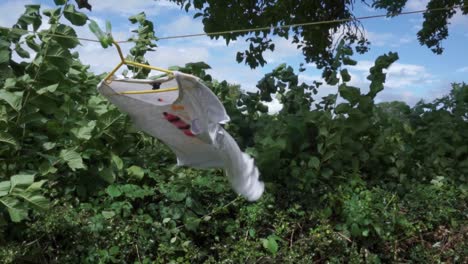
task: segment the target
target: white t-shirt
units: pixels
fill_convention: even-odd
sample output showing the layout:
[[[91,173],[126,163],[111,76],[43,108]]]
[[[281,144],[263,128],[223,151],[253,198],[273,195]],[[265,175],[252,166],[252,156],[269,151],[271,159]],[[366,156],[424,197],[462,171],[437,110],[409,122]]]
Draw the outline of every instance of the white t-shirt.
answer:
[[[179,72],[174,72],[175,78],[170,81],[161,83],[160,89],[178,86],[178,90],[146,94],[119,94],[122,92],[148,90],[152,89],[154,80],[140,80],[124,78],[113,78],[109,85],[103,80],[98,86],[98,91],[122,111],[128,114],[139,129],[161,140],[177,155],[178,166],[188,166],[196,168],[224,168],[234,190],[249,200],[254,201],[261,197],[264,189],[264,183],[259,181],[259,172],[250,156],[241,152],[236,142],[220,125],[231,121],[222,104],[210,89],[203,85],[197,77]]]

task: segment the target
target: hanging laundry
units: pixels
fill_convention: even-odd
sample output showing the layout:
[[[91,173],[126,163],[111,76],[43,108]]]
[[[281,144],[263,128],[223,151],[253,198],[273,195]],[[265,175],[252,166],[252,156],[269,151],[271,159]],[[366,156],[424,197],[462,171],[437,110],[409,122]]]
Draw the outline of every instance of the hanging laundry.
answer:
[[[264,184],[259,179],[259,172],[252,158],[241,151],[233,138],[221,125],[231,121],[222,104],[212,91],[204,85],[195,76],[173,71],[174,79],[169,81],[165,80],[157,89],[163,89],[176,86],[179,88],[157,93],[133,94],[128,92],[152,89],[159,80],[142,80],[112,77],[109,81],[102,81],[98,86],[98,91],[121,110],[130,116],[136,127],[157,138],[166,144],[177,155],[177,165],[198,168],[223,168],[234,190],[250,201],[254,201],[260,198],[264,190]]]

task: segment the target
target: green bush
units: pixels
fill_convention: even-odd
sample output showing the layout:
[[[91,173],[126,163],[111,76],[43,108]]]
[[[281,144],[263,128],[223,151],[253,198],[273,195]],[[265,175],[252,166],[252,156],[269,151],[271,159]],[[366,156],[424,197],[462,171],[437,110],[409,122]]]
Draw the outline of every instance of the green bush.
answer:
[[[0,259],[6,263],[293,263],[467,262],[466,234],[468,155],[468,87],[465,83],[454,84],[449,95],[429,103],[421,102],[412,108],[401,102],[374,103],[374,98],[383,88],[386,77],[384,71],[399,58],[394,52],[378,57],[368,76],[371,83],[367,93],[349,85],[350,77],[345,67],[357,63],[351,59],[352,49],[342,43],[337,47],[334,65],[322,75],[329,85],[338,85],[338,93],[317,100],[316,95],[321,83],[301,84],[292,67],[281,65],[258,81],[258,92],[243,92],[239,86],[216,80],[206,73],[210,66],[202,62],[192,63],[176,69],[199,76],[220,98],[232,119],[226,128],[246,151],[254,156],[267,186],[265,195],[257,203],[249,203],[234,194],[220,170],[197,170],[175,167],[175,157],[162,143],[132,128],[130,120],[96,93],[95,87],[104,76],[91,73],[72,50],[80,43],[74,38],[63,39],[59,35],[76,36],[75,29],[60,22],[65,18],[75,25],[82,25],[88,17],[70,6],[40,12],[40,6],[28,6],[14,28],[39,28],[43,15],[49,18],[49,25],[37,34],[16,30],[0,29],[0,229]],[[145,63],[144,54],[155,47],[153,25],[142,13],[130,18],[131,23],[138,24],[138,35],[129,58]],[[270,102],[275,95],[284,108],[272,116],[264,102]],[[24,45],[37,52],[32,61],[22,60],[29,57]],[[149,72],[129,67],[139,77],[146,77]],[[13,52],[21,57],[20,61],[13,60]]]

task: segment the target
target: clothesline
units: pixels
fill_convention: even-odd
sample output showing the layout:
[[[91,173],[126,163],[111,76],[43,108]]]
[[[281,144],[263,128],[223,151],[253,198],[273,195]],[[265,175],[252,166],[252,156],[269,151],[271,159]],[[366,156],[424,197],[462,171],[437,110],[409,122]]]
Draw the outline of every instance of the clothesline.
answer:
[[[347,22],[364,20],[371,19],[388,17],[388,14],[379,14],[381,15],[360,16],[362,17],[349,18],[333,20],[317,21],[284,25],[280,26],[273,26],[244,29],[230,30],[214,32],[202,33],[179,35],[163,37],[159,37],[158,40],[162,40],[175,39],[195,37],[204,36],[223,35],[227,34],[240,33],[252,32],[276,29],[280,29],[300,27],[319,25],[340,23]],[[87,38],[70,36],[51,33],[44,33],[28,30],[23,29],[0,26],[0,29],[4,29],[18,32],[39,34],[56,37],[72,39],[77,39],[82,41],[95,42],[99,43],[99,40]],[[458,6],[448,7],[434,8],[421,10],[402,12],[393,16],[392,17],[422,13],[429,12],[435,12],[452,9],[453,8],[463,8],[468,7],[468,5],[460,5]],[[115,41],[118,43],[129,43],[134,42],[131,40],[125,40],[121,41]]]

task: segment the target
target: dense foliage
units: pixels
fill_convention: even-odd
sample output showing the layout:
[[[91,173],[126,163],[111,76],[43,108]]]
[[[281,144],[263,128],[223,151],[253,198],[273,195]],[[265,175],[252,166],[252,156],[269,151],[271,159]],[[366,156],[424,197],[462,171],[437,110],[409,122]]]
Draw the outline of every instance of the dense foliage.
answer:
[[[249,44],[249,49],[237,53],[237,62],[244,62],[253,68],[263,66],[266,62],[263,56],[264,51],[275,51],[275,39],[282,38],[289,40],[301,50],[306,62],[314,62],[318,68],[327,67],[333,63],[333,56],[337,35],[349,45],[356,44],[355,48],[357,52],[363,53],[367,51],[370,43],[367,39],[359,22],[354,19],[355,7],[358,2],[375,9],[383,9],[387,11],[388,16],[394,16],[402,13],[404,7],[408,4],[408,0],[343,0],[301,0],[287,1],[265,0],[260,1],[244,0],[169,0],[176,3],[187,11],[192,9],[196,11],[194,18],[201,17],[205,33],[224,32],[232,30],[245,29],[268,28],[261,31],[232,32],[228,34],[215,34],[210,36],[214,38],[224,38],[227,44],[241,36],[247,36],[246,40]],[[425,8],[433,10],[424,12],[424,21],[421,28],[417,34],[419,42],[438,54],[443,52],[442,42],[449,36],[448,23],[457,11],[465,15],[468,15],[468,0],[430,0]],[[322,21],[333,21],[337,22],[304,27],[278,28],[282,26]]]
[[[307,263],[415,262],[432,263],[442,261],[460,263],[468,261],[467,243],[468,107],[468,84],[454,84],[449,95],[429,103],[420,102],[412,108],[401,102],[374,104],[374,98],[384,88],[385,70],[399,58],[395,52],[378,57],[369,73],[370,86],[367,93],[347,84],[351,80],[345,66],[356,64],[351,58],[354,51],[343,41],[333,54],[333,64],[325,76],[328,83],[339,86],[339,93],[318,99],[314,96],[321,83],[300,83],[297,74],[288,65],[281,65],[258,81],[258,92],[245,92],[227,82],[214,80],[205,71],[210,67],[202,62],[188,64],[177,69],[200,76],[222,101],[233,121],[226,127],[244,149],[254,156],[267,186],[265,194],[259,202],[249,203],[235,195],[220,170],[196,170],[175,167],[175,157],[163,144],[133,129],[128,118],[96,93],[96,86],[103,77],[90,72],[73,50],[79,44],[78,40],[60,35],[76,36],[75,29],[67,24],[84,25],[88,18],[71,4],[56,0],[57,8],[40,11],[40,6],[28,6],[14,27],[18,29],[38,29],[44,16],[49,19],[47,27],[35,35],[19,30],[0,30],[0,260],[5,263]],[[145,53],[155,47],[153,26],[142,12],[129,20],[139,26],[129,58],[143,62]],[[278,114],[270,115],[264,102],[270,102],[275,95],[284,107]],[[145,77],[148,73],[135,68],[129,68],[137,77]],[[34,55],[26,52],[25,45],[34,51]]]

